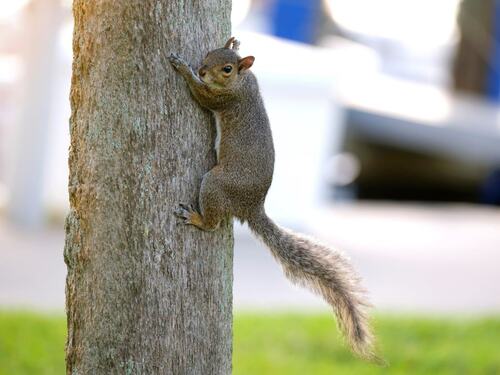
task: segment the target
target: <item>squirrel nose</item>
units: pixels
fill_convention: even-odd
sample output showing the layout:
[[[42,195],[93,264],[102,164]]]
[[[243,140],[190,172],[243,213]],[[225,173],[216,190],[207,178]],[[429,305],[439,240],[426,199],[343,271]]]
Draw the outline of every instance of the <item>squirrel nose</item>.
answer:
[[[198,72],[198,73],[200,77],[204,77],[206,74],[206,69],[205,67],[201,67]]]

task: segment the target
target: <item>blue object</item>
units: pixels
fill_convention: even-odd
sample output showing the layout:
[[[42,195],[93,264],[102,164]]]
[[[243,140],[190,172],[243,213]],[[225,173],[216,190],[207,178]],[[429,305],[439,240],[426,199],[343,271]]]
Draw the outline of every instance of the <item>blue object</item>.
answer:
[[[491,53],[488,68],[486,90],[486,96],[494,101],[499,102],[500,100],[500,0],[495,0],[494,3],[492,15],[493,18],[492,23],[492,38]]]
[[[500,206],[500,169],[496,169],[491,172],[485,180],[481,189],[481,202],[485,204]]]
[[[274,0],[271,10],[272,31],[275,36],[296,41],[310,44],[314,42],[321,15],[321,5],[320,0]]]

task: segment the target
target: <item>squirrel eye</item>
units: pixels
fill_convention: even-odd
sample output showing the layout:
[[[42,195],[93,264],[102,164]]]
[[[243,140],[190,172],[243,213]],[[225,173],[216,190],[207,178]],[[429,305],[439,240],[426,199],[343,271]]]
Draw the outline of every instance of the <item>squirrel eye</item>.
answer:
[[[224,65],[223,71],[226,73],[230,73],[232,70],[232,66],[230,65],[226,65],[225,67]]]

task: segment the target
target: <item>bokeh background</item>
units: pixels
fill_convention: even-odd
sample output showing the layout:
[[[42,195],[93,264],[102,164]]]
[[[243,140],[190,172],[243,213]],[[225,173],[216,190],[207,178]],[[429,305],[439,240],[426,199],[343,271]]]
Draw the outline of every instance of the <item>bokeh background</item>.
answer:
[[[253,69],[258,77],[271,121],[277,154],[275,178],[266,205],[269,215],[283,225],[315,236],[347,253],[360,272],[374,304],[381,349],[391,365],[383,369],[358,362],[343,348],[326,305],[308,292],[290,285],[266,249],[253,239],[245,226],[236,226],[234,283],[235,329],[235,373],[258,374],[386,373],[500,373],[500,272],[500,40],[500,0],[233,0],[233,33],[241,42],[241,53],[257,56]],[[70,0],[0,0],[0,374],[55,374],[64,372],[64,297],[65,269],[62,252],[64,242],[63,221],[68,209],[67,186],[67,157],[69,134],[72,20]]]

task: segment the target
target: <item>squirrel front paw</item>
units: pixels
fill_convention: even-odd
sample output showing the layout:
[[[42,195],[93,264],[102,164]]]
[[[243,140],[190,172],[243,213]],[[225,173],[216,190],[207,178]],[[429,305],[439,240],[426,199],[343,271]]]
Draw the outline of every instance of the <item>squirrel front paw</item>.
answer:
[[[182,67],[189,67],[189,65],[181,58],[176,54],[172,52],[168,58],[173,67],[178,70],[179,69]]]

